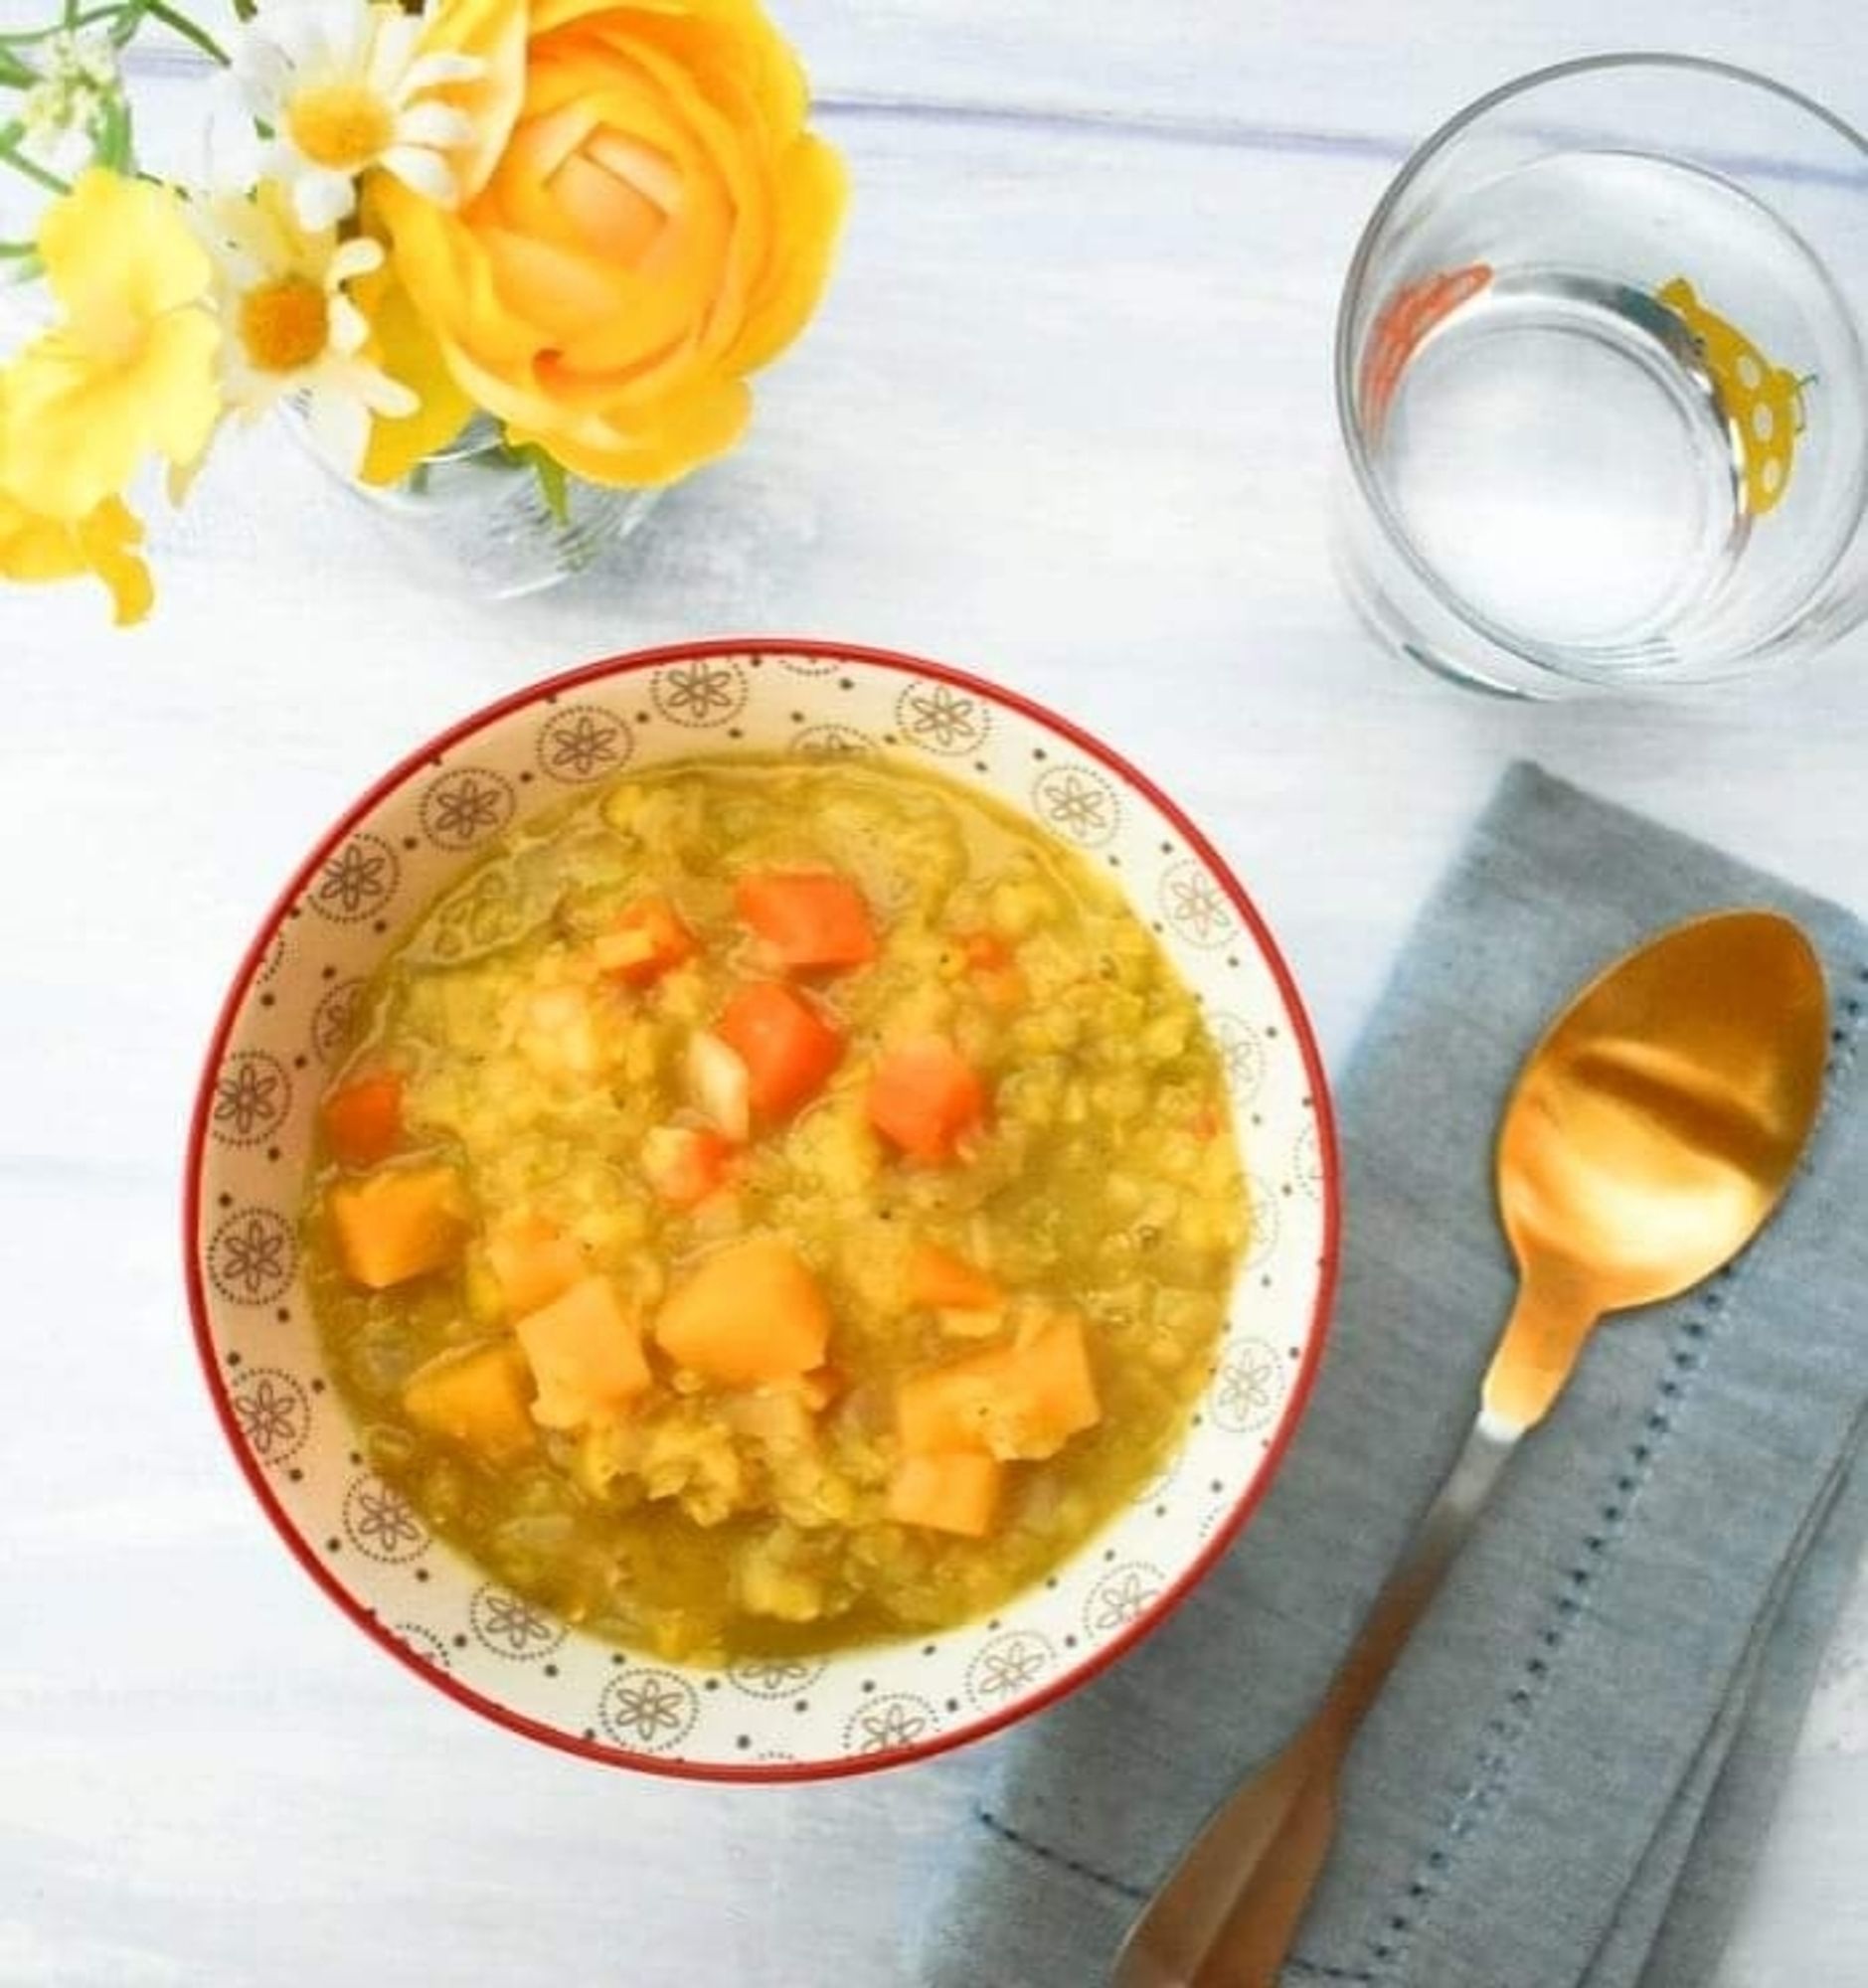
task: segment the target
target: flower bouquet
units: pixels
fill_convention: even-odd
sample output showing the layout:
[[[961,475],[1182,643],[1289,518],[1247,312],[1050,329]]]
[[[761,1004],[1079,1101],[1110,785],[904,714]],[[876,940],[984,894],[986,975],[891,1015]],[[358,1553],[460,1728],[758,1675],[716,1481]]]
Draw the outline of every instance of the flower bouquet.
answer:
[[[124,623],[142,617],[152,597],[130,486],[154,463],[179,503],[222,424],[291,405],[331,464],[364,486],[401,486],[467,433],[537,480],[544,501],[562,516],[570,480],[634,491],[671,482],[736,443],[751,414],[747,378],[795,338],[821,296],[845,198],[840,159],[806,127],[807,93],[798,64],[754,0],[433,0],[418,10],[370,0],[235,0],[224,32],[165,0],[65,0],[61,16],[38,30],[0,32],[0,158],[49,196],[32,239],[0,242],[0,270],[40,286],[46,325],[0,367],[0,576],[22,581],[97,576]],[[221,71],[203,184],[177,185],[142,170],[121,57],[142,32],[182,37]]]

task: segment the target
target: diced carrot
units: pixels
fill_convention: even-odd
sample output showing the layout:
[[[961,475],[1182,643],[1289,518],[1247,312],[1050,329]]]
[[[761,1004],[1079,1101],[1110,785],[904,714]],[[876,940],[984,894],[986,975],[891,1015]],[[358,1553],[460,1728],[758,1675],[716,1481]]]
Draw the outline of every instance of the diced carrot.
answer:
[[[987,929],[977,929],[961,935],[958,941],[963,959],[970,968],[1000,969],[1012,962],[1013,951],[1002,937]]]
[[[582,1248],[556,1225],[541,1216],[531,1215],[503,1221],[486,1237],[485,1253],[508,1313],[514,1316],[537,1310],[563,1293],[587,1274],[590,1266]]]
[[[829,1308],[811,1271],[788,1243],[775,1237],[757,1236],[723,1248],[702,1261],[667,1297],[655,1322],[654,1336],[666,1355],[683,1367],[731,1385],[744,1386],[807,1374],[823,1364],[830,1326]]]
[[[1194,1113],[1190,1123],[1190,1129],[1194,1137],[1204,1143],[1211,1140],[1220,1131],[1222,1124],[1220,1112],[1211,1102],[1203,1102]]]
[[[955,1309],[963,1311],[989,1311],[1003,1303],[1003,1292],[995,1280],[951,1251],[929,1242],[918,1242],[910,1247],[907,1264],[910,1302],[934,1309]]]
[[[361,1180],[333,1185],[326,1200],[339,1256],[351,1279],[370,1288],[385,1288],[452,1263],[458,1257],[469,1232],[469,1205],[456,1169],[440,1164],[417,1169],[380,1172]]]
[[[867,1107],[873,1125],[912,1158],[936,1164],[951,1160],[960,1141],[979,1126],[985,1111],[985,1091],[979,1077],[948,1040],[928,1036],[886,1053],[868,1086]]]
[[[887,1495],[887,1514],[896,1521],[974,1538],[984,1537],[992,1528],[1005,1468],[996,1458],[978,1453],[956,1452],[905,1456],[893,1472]]]
[[[603,971],[630,985],[647,985],[695,954],[699,944],[670,902],[663,896],[650,896],[637,900],[624,909],[608,931],[596,937],[593,954]]]
[[[743,1144],[751,1134],[752,1086],[747,1064],[740,1054],[717,1035],[702,1031],[690,1041],[688,1055],[688,1086],[693,1102],[729,1140]]]
[[[1003,1460],[1043,1458],[1056,1453],[1072,1435],[1098,1422],[1101,1412],[1080,1320],[1072,1313],[1049,1314],[1013,1343],[905,1378],[897,1389],[897,1426],[904,1449],[916,1455],[978,1449]]]
[[[870,962],[877,953],[876,937],[867,905],[854,883],[834,872],[756,872],[741,878],[736,890],[736,905],[744,921],[772,947],[784,966],[802,970],[852,967]]]
[[[683,1126],[657,1126],[645,1134],[641,1149],[641,1167],[656,1195],[671,1208],[686,1209],[700,1204],[722,1184],[732,1147],[722,1134],[712,1129]]]
[[[624,1311],[607,1276],[587,1276],[549,1304],[519,1320],[514,1330],[539,1388],[531,1412],[537,1422],[549,1428],[568,1429],[613,1422],[652,1383],[637,1321]]]
[[[535,1447],[537,1436],[531,1413],[530,1370],[516,1342],[502,1338],[465,1352],[448,1352],[419,1368],[404,1385],[402,1400],[405,1410],[419,1426],[480,1452],[492,1463],[505,1463]]]
[[[803,996],[777,982],[751,984],[733,996],[717,1024],[717,1035],[743,1060],[749,1078],[753,1110],[767,1118],[785,1118],[816,1093],[841,1060],[843,1037]]]
[[[319,1110],[325,1139],[333,1156],[346,1166],[361,1169],[375,1166],[395,1152],[404,1139],[402,1075],[389,1071],[356,1079],[326,1095]]]

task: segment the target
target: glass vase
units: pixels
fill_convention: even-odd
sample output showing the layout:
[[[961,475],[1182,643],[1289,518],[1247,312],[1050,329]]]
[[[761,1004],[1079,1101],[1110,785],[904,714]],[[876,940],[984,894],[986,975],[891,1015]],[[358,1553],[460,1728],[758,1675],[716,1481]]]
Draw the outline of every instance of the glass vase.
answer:
[[[564,477],[562,515],[549,498],[531,462],[505,445],[496,422],[477,414],[454,441],[426,457],[399,484],[378,488],[338,478],[377,513],[409,553],[409,560],[440,582],[486,600],[512,598],[544,590],[599,564],[637,531],[661,495],[660,488],[616,488]],[[322,463],[298,409],[287,414],[291,429]]]

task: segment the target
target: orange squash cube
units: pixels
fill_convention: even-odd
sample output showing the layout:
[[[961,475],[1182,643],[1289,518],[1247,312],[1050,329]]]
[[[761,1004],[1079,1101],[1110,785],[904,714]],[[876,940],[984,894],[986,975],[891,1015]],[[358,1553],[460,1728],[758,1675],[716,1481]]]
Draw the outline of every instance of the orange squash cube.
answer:
[[[607,1276],[587,1276],[549,1304],[519,1320],[514,1330],[539,1389],[531,1413],[545,1428],[570,1429],[614,1422],[652,1383],[637,1321],[624,1311]]]
[[[732,1386],[749,1386],[805,1374],[823,1365],[831,1323],[829,1308],[810,1269],[785,1241],[764,1235],[731,1244],[708,1257],[669,1293],[656,1320],[653,1334],[662,1350],[679,1365]]]
[[[1005,1295],[995,1280],[952,1251],[932,1242],[920,1242],[910,1247],[907,1269],[910,1299],[914,1304],[934,1309],[990,1312],[1002,1304]]]
[[[458,1258],[470,1231],[469,1208],[463,1183],[453,1166],[437,1165],[377,1173],[357,1181],[340,1182],[330,1189],[326,1204],[339,1258],[353,1281],[380,1290],[449,1265]]]
[[[1021,1332],[1012,1351],[1019,1401],[1017,1439],[1026,1447],[994,1449],[998,1455],[1042,1456],[1054,1453],[1069,1437],[1095,1425],[1101,1418],[1101,1409],[1082,1320],[1076,1313],[1061,1311],[1047,1314]]]
[[[977,1453],[956,1452],[907,1456],[896,1466],[887,1492],[887,1515],[901,1523],[934,1529],[971,1538],[981,1538],[991,1530],[1001,1490],[1005,1467],[992,1456]]]
[[[909,1376],[899,1383],[896,1392],[897,1429],[904,1450],[918,1455],[962,1451],[985,1452],[987,1423],[1005,1381],[1005,1349],[993,1349]]]
[[[1073,1312],[1044,1315],[1011,1343],[907,1377],[897,1389],[897,1428],[906,1452],[934,1454],[956,1450],[982,1452],[1002,1460],[1037,1460],[1055,1454],[1071,1436],[1095,1424],[1102,1416],[1081,1320]]]
[[[462,1352],[449,1352],[423,1365],[404,1385],[402,1400],[405,1410],[419,1426],[474,1450],[494,1464],[507,1462],[530,1451],[538,1441],[531,1411],[530,1372],[522,1352],[511,1339],[502,1339]]]
[[[589,1263],[581,1246],[553,1223],[542,1216],[530,1215],[504,1221],[489,1234],[485,1243],[486,1260],[498,1284],[509,1315],[518,1316],[535,1311],[554,1300],[589,1273]]]

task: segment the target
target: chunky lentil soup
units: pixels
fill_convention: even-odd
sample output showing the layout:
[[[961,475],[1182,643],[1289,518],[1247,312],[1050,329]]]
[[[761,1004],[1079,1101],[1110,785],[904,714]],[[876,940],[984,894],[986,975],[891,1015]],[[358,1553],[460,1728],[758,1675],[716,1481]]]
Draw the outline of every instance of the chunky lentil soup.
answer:
[[[1220,1064],[1192,997],[1120,897],[1087,863],[993,803],[886,760],[807,766],[758,760],[690,761],[653,770],[512,834],[431,907],[366,992],[346,1065],[326,1097],[303,1219],[309,1276],[328,1353],[379,1470],[500,1582],[622,1644],[696,1662],[844,1645],[959,1622],[1042,1575],[1124,1504],[1166,1458],[1209,1372],[1248,1216]]]

